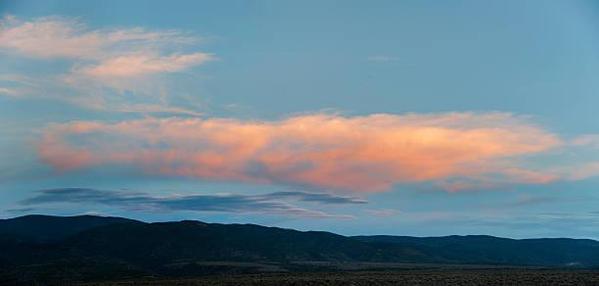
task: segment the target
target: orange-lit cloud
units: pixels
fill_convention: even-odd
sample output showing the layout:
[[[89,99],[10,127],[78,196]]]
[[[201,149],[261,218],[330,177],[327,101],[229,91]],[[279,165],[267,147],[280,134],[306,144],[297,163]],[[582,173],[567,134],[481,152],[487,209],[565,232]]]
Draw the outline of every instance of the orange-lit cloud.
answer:
[[[123,165],[137,168],[146,173],[217,180],[283,184],[342,190],[371,192],[388,190],[393,184],[415,182],[436,182],[451,190],[459,190],[486,183],[546,183],[556,178],[552,175],[519,167],[518,158],[550,150],[560,145],[562,141],[556,136],[519,117],[503,113],[447,113],[427,115],[412,114],[404,115],[377,114],[366,116],[347,117],[321,114],[297,116],[278,121],[243,121],[232,119],[145,119],[120,122],[112,124],[96,122],[75,122],[51,126],[45,133],[39,145],[39,153],[42,159],[53,167],[65,171],[102,165]]]
[[[150,54],[137,54],[117,57],[109,59],[95,66],[84,68],[81,72],[88,76],[101,78],[112,77],[132,77],[155,73],[180,71],[194,65],[198,65],[211,59],[210,55],[203,53],[192,53],[194,54],[172,55],[162,57]]]

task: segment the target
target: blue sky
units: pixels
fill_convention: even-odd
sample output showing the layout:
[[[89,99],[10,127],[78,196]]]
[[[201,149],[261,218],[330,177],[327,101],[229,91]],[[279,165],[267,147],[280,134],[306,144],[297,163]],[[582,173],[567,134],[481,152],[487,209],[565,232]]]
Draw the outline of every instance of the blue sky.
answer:
[[[69,214],[92,213],[132,217],[150,221],[184,219],[226,222],[248,222],[297,228],[327,230],[347,234],[447,235],[452,234],[488,234],[511,237],[565,236],[598,238],[599,122],[596,117],[599,64],[598,5],[592,1],[376,1],[177,1],[170,3],[155,1],[4,1],[0,5],[0,216],[9,217],[31,213]]]

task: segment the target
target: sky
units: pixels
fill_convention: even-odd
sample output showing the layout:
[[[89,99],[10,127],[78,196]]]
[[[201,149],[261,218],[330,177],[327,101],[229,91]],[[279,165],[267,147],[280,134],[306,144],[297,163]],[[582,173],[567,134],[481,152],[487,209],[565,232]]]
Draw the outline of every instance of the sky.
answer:
[[[30,214],[123,216],[147,221],[194,220],[225,223],[253,223],[305,230],[326,230],[346,235],[377,234],[426,236],[482,234],[516,238],[543,237],[575,237],[599,239],[599,94],[599,5],[594,1],[235,1],[58,1],[0,0],[0,218],[7,218]]]

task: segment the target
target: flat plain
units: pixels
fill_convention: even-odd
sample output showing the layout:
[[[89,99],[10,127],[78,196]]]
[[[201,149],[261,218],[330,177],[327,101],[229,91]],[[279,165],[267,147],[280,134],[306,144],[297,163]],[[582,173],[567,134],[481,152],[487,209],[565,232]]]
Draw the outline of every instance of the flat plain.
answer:
[[[212,276],[172,280],[166,279],[141,279],[77,284],[84,286],[176,286],[203,286],[207,285],[224,286],[256,286],[260,285],[269,286],[303,285],[320,286],[353,285],[358,286],[365,285],[420,285],[424,286],[433,285],[485,285],[489,286],[498,285],[599,285],[599,271],[583,270],[520,269],[490,269],[434,270],[405,270],[371,271],[322,272],[304,273],[289,273],[238,275],[228,276]]]

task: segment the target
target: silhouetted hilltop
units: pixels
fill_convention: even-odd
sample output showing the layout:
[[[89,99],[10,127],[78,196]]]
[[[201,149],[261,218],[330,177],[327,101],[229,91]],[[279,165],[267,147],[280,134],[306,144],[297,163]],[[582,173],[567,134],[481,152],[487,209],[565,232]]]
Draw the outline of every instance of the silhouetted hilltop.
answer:
[[[41,241],[49,241],[60,240],[85,230],[100,226],[119,223],[139,222],[130,219],[115,217],[106,217],[87,215],[64,217],[59,216],[37,215],[29,215],[10,219],[0,219],[0,236],[7,235],[21,239]]]
[[[114,278],[141,275],[168,275],[173,276],[231,272],[291,271],[308,267],[333,267],[338,264],[377,263],[382,266],[400,263],[429,264],[461,264],[509,266],[571,267],[599,267],[599,242],[585,239],[526,239],[520,240],[483,236],[414,237],[398,236],[363,236],[347,237],[328,232],[302,231],[248,224],[217,224],[192,221],[148,223],[122,218],[89,216],[59,217],[34,215],[0,221],[0,268],[20,277],[68,277],[81,279],[96,278]]]
[[[356,236],[352,238],[362,242],[395,245],[418,250],[428,257],[434,257],[446,263],[516,265],[561,267],[559,266],[575,266],[590,267],[599,265],[599,241],[584,239],[554,238],[528,239],[511,239],[480,235],[432,237],[416,237],[379,235],[377,236]]]

